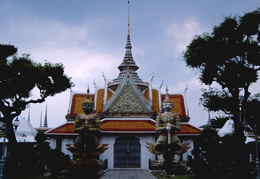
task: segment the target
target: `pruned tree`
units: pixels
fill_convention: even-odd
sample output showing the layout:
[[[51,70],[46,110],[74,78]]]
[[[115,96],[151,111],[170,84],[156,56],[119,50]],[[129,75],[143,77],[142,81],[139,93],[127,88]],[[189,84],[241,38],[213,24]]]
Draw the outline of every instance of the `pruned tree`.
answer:
[[[185,51],[184,56],[186,63],[188,67],[195,68],[200,70],[200,81],[209,86],[215,83],[219,84],[222,90],[212,89],[203,92],[202,101],[203,105],[213,111],[222,111],[228,114],[232,114],[235,125],[235,130],[237,134],[243,136],[243,131],[242,124],[245,119],[245,107],[251,94],[249,88],[252,84],[257,82],[260,68],[260,8],[252,12],[247,13],[242,16],[232,17],[226,17],[220,25],[214,27],[212,33],[205,33],[194,38]]]
[[[234,153],[238,157],[231,159],[235,161],[229,161],[236,164],[234,171],[239,172],[238,176],[242,177],[247,175],[246,166],[245,166],[248,161],[245,154],[245,141],[243,124],[256,116],[249,107],[258,98],[251,99],[252,95],[249,89],[252,84],[256,83],[259,77],[260,63],[260,9],[247,13],[242,16],[226,17],[223,22],[213,28],[213,32],[195,36],[184,53],[185,60],[188,67],[194,68],[199,70],[200,74],[199,78],[202,83],[209,86],[213,84],[218,84],[221,88],[209,88],[208,90],[204,90],[201,99],[201,101],[204,107],[212,111],[220,111],[233,116],[232,118],[234,122],[235,132],[232,140],[235,148]]]
[[[16,139],[14,133],[12,122],[15,117],[20,115],[23,110],[26,109],[26,106],[31,103],[40,103],[44,102],[47,97],[60,93],[73,86],[73,84],[70,77],[65,74],[63,65],[59,63],[53,64],[48,62],[44,62],[43,64],[34,62],[30,56],[31,55],[25,54],[19,57],[16,53],[18,49],[12,45],[0,45],[0,110],[1,114],[0,121],[4,123],[6,127],[7,133],[7,137],[11,148],[12,144],[16,144]]]

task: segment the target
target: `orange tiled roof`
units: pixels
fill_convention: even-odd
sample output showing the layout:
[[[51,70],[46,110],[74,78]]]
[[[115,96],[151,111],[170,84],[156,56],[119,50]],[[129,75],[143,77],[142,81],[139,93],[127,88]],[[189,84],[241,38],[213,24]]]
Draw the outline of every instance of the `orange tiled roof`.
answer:
[[[121,119],[123,120],[103,120],[101,123],[101,131],[107,132],[110,131],[127,131],[131,132],[136,131],[145,132],[149,131],[150,132],[154,132],[155,130],[155,122],[151,120],[127,120]]]
[[[82,104],[83,102],[86,98],[86,94],[74,94],[72,100],[70,114],[72,116],[76,116],[80,111],[80,113],[84,113],[83,109],[82,108]],[[90,98],[94,103],[94,94],[90,94]]]
[[[181,126],[181,130],[180,132],[176,132],[177,134],[182,135],[199,135],[201,132],[201,130],[187,123],[182,123]]]
[[[186,115],[186,113],[185,108],[183,95],[177,94],[169,94],[169,98],[173,101],[173,104],[172,113],[179,113],[177,114],[181,117],[185,117]],[[164,98],[165,100],[165,95],[163,95],[161,97],[163,102]]]
[[[186,117],[186,113],[185,108],[183,95],[173,94],[168,95],[173,102],[174,103],[173,107],[172,112],[175,113],[177,112],[180,117]],[[72,98],[71,108],[70,113],[71,116],[75,116],[79,113],[77,112],[84,113],[82,109],[82,104],[86,97],[86,94],[74,94]],[[103,108],[102,106],[104,94],[104,89],[100,89],[97,93],[97,98],[96,111],[99,112],[103,112]],[[159,110],[158,90],[153,89],[153,110],[154,112],[158,112]],[[91,99],[94,103],[95,96],[94,94],[90,94],[91,98]],[[166,95],[161,95],[162,102],[164,100],[165,96]],[[109,93],[111,97],[112,94]]]
[[[125,119],[119,120],[108,120],[110,119],[101,121],[101,132],[151,132],[155,132],[155,122],[151,120],[123,120]],[[46,132],[46,134],[55,135],[76,135],[76,133],[74,133],[74,123],[66,123],[54,129],[53,129]],[[191,125],[186,123],[182,123],[181,126],[181,131],[176,134],[183,135],[199,135],[201,132],[201,130]]]
[[[60,126],[50,130],[46,132],[46,134],[50,134],[63,135],[77,135],[77,133],[74,133],[74,122],[69,122],[71,123],[66,123]]]

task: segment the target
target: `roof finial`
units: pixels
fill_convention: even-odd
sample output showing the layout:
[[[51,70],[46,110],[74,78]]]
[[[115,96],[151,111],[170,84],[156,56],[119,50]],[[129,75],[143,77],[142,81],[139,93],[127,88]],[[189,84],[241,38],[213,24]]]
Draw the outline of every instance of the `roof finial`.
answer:
[[[129,4],[130,4],[129,0],[128,1],[128,35],[130,35],[130,9]]]

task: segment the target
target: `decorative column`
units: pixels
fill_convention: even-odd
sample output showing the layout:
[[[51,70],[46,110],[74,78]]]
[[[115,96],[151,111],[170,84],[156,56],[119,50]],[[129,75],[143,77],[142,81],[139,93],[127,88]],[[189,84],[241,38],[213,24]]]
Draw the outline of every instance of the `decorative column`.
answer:
[[[152,99],[153,101],[152,94],[152,82],[154,77],[154,73],[153,75],[150,82],[149,87],[149,99],[151,106],[152,104]]]
[[[159,112],[161,112],[162,108],[162,104],[161,93],[161,88],[163,84],[163,80],[162,83],[159,87],[158,92],[159,108]]]
[[[96,111],[97,101],[97,86],[95,82],[95,78],[93,81],[95,87],[95,91],[94,102],[94,111]]]
[[[107,80],[105,76],[104,77],[104,73],[103,72],[104,82],[105,82],[104,87],[104,93],[103,104],[105,107],[107,100]]]

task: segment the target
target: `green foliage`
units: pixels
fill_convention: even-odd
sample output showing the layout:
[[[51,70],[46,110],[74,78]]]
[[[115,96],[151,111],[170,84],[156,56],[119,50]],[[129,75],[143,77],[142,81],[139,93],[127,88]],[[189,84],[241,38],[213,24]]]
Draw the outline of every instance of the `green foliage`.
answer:
[[[53,64],[48,62],[44,62],[43,64],[34,62],[30,56],[31,55],[25,54],[19,57],[16,53],[18,49],[11,45],[0,45],[0,87],[1,91],[0,96],[0,110],[2,114],[0,121],[6,123],[10,131],[12,128],[12,122],[13,118],[19,115],[25,109],[28,104],[33,103],[40,103],[45,101],[48,96],[53,96],[58,93],[60,93],[73,86],[71,79],[64,72],[64,68],[62,64]],[[7,138],[11,141],[16,140],[12,137],[13,132],[7,133]],[[33,95],[32,92],[34,89],[37,94],[37,91],[39,95]]]
[[[227,114],[232,114],[235,125],[235,132],[242,137],[243,133],[243,123],[245,119],[249,121],[252,116],[256,116],[256,111],[251,110],[248,106],[252,106],[248,103],[254,103],[250,101],[251,94],[249,90],[250,85],[257,82],[259,77],[260,63],[260,8],[252,12],[247,13],[242,16],[226,17],[219,25],[214,27],[212,33],[205,33],[201,35],[197,35],[192,41],[185,52],[184,55],[185,60],[188,67],[195,68],[200,71],[199,80],[203,83],[209,86],[216,82],[222,88],[216,89],[211,88],[208,90],[204,90],[201,99],[201,104],[206,108],[212,111],[221,111]],[[241,146],[241,143],[236,144]]]
[[[48,139],[47,136],[43,133],[45,132],[38,132],[36,136],[35,135],[35,139],[37,142],[38,146],[44,145],[45,141]]]
[[[192,152],[195,156],[195,160],[193,161],[191,166],[192,170],[196,177],[200,179],[205,178],[219,179],[224,177],[229,178],[241,178],[245,177],[249,178],[253,178],[254,174],[250,163],[248,159],[248,149],[244,145],[238,146],[236,145],[238,140],[243,142],[246,138],[242,139],[237,134],[226,135],[222,138],[218,136],[216,131],[211,128],[205,128],[202,132],[199,138],[198,144]]]
[[[51,148],[47,147],[48,143],[46,143],[46,146],[37,147],[34,149],[33,156],[33,165],[31,173],[36,174],[43,174],[47,171],[50,171],[52,174],[52,176],[57,176],[63,170],[67,170],[69,169],[71,165],[71,161],[69,157],[70,156],[64,155],[65,154],[58,150],[49,149]]]
[[[245,118],[246,118],[248,123],[252,128],[256,128],[257,130],[258,135],[259,135],[260,129],[260,109],[260,93],[259,93],[255,95],[250,97],[248,101],[245,106]]]
[[[222,128],[226,122],[229,118],[230,117],[216,117],[213,119],[211,119],[211,124],[212,128]]]
[[[217,89],[213,88],[209,88],[208,90],[204,89],[201,91],[203,92],[202,95],[200,99],[200,104],[201,104],[205,107],[210,109],[210,110],[215,112],[220,111],[221,111],[227,114],[232,114],[233,110],[234,112],[235,110],[234,100],[228,91],[224,89],[221,91]]]
[[[14,134],[12,122],[15,117],[20,115],[27,105],[31,103],[39,103],[44,102],[47,97],[60,93],[73,86],[73,83],[71,82],[71,78],[67,76],[64,72],[64,68],[62,64],[53,64],[48,62],[44,62],[43,64],[34,62],[30,56],[31,55],[25,54],[19,56],[16,54],[17,48],[11,45],[4,45],[0,44],[0,87],[1,91],[0,96],[0,113],[1,111],[0,121],[5,123],[7,129],[6,136],[9,141],[8,152],[9,150],[10,154],[8,158],[15,171],[16,163],[16,155],[17,151],[16,144],[16,139]],[[33,91],[38,95],[33,95]]]
[[[248,13],[241,17],[226,17],[222,23],[218,26],[214,27],[212,34],[206,33],[196,36],[188,47],[184,55],[186,63],[189,67],[200,69],[201,74],[200,79],[204,84],[210,85],[214,81],[220,84],[223,88],[228,87],[242,88],[246,85],[256,82],[257,78],[257,72],[259,65],[259,38],[260,10],[258,10]]]

